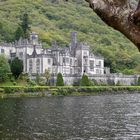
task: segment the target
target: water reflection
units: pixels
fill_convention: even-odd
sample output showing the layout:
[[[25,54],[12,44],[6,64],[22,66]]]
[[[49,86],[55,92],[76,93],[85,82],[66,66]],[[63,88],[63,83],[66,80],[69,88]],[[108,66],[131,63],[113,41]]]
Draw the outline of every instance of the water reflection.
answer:
[[[20,98],[8,99],[0,100],[0,139],[35,140],[131,140],[140,139],[140,94],[122,94],[120,95],[115,95],[93,96],[64,97],[37,98]]]

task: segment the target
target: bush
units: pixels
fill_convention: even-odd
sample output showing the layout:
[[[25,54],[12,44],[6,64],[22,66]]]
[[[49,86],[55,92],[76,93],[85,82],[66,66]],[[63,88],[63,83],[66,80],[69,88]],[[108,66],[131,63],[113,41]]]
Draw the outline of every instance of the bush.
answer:
[[[46,83],[45,79],[41,78],[40,77],[39,84],[38,82],[39,86],[45,86],[46,84]]]
[[[28,86],[36,86],[37,85],[35,81],[31,80],[28,81]]]
[[[13,82],[13,85],[17,85],[17,83],[15,82]]]
[[[140,77],[138,77],[138,80],[137,85],[140,86]]]
[[[10,79],[11,82],[15,82],[15,80],[12,76]]]
[[[107,82],[108,85],[112,86],[116,85],[115,84],[114,80],[108,79]]]
[[[16,80],[22,72],[23,70],[23,61],[21,60],[17,57],[13,59],[10,65],[11,69],[11,71],[13,75],[15,78]]]
[[[90,86],[90,80],[89,80],[87,75],[83,74],[82,78],[80,82],[80,86]]]
[[[4,89],[0,88],[0,93],[3,93],[4,91]]]
[[[10,73],[10,66],[7,59],[4,55],[1,54],[0,57],[0,82],[4,82],[8,80],[9,76],[8,78],[8,74]]]
[[[58,73],[57,75],[56,86],[64,86],[64,84],[63,77],[61,73]]]
[[[3,88],[5,93],[11,93],[9,94],[14,93],[19,92],[17,93],[22,92],[24,91],[24,87],[16,86],[7,86],[5,87],[1,87]]]
[[[120,81],[117,81],[116,86],[121,86],[121,85]]]

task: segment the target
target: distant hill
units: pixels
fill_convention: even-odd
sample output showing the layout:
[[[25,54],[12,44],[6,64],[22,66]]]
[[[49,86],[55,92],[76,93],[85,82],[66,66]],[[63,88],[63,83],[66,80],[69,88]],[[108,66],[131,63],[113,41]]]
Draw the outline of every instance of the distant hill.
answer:
[[[73,2],[74,0],[70,0],[69,2],[63,2],[63,0],[22,0],[1,0],[0,3],[0,42],[7,41],[14,41],[14,34],[17,28],[19,23],[21,22],[21,18],[24,13],[28,13],[30,19],[31,25],[31,30],[37,32],[40,36],[40,40],[43,41],[44,47],[50,47],[51,41],[56,40],[62,47],[70,42],[70,32],[74,31],[78,31],[78,40],[87,42],[91,46],[91,50],[97,54],[99,53],[105,57],[105,65],[111,67],[111,72],[122,72],[127,74],[136,73],[140,72],[140,55],[136,47],[128,40],[121,34],[119,32],[115,31],[103,23],[89,7],[87,3],[83,0],[75,0],[76,2]]]

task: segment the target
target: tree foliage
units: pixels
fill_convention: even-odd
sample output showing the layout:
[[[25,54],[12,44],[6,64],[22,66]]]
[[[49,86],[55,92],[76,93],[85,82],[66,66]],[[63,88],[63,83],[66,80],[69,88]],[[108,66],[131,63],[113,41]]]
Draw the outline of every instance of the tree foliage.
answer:
[[[68,2],[62,2],[65,0],[49,0],[45,2],[41,0],[37,1],[29,1],[26,4],[24,1],[14,0],[10,0],[5,2],[5,1],[1,2],[1,10],[0,19],[1,17],[0,26],[0,42],[10,42],[15,40],[15,33],[18,28],[22,23],[23,18],[20,18],[23,13],[28,13],[29,25],[33,31],[39,33],[40,38],[43,42],[43,46],[49,48],[52,40],[56,40],[60,46],[64,47],[62,46],[69,44],[70,40],[70,34],[73,30],[78,32],[78,41],[85,41],[91,46],[91,50],[96,54],[101,54],[105,59],[105,66],[111,67],[111,72],[122,72],[126,69],[132,69],[134,73],[140,72],[140,69],[136,69],[140,66],[140,56],[137,50],[132,43],[123,36],[123,35],[104,24],[96,14],[89,8],[88,3],[83,0],[71,0]]]
[[[22,22],[21,25],[20,25],[24,33],[24,38],[28,38],[29,36],[30,27],[29,24],[30,26],[29,17],[27,13],[25,13],[22,18]]]
[[[140,86],[140,77],[138,77],[138,80],[137,85]]]
[[[80,82],[80,86],[90,86],[90,80],[89,80],[87,75],[85,74],[83,74],[83,75]]]
[[[63,77],[61,73],[58,73],[57,76],[56,82],[56,86],[64,86],[64,84]]]
[[[21,60],[17,57],[13,59],[10,65],[11,69],[11,71],[13,75],[15,78],[16,80],[23,71],[23,61]]]
[[[46,79],[46,84],[49,85],[49,81],[51,77],[50,71],[47,69],[45,69],[45,71],[44,75]]]
[[[21,26],[19,26],[16,31],[15,34],[15,40],[17,40],[17,41],[22,37],[23,39],[24,35],[25,37],[24,32]]]
[[[10,70],[10,66],[8,62],[8,61],[4,55],[0,55],[0,82],[5,82],[8,78],[8,73],[12,72]]]

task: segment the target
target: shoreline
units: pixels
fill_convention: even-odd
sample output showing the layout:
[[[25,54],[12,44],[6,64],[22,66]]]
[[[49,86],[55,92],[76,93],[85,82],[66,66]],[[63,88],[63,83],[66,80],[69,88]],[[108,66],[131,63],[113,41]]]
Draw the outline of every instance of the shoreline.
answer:
[[[2,86],[4,87],[0,87],[0,98],[11,98],[18,97],[16,98],[25,97],[42,97],[59,96],[72,96],[89,95],[98,95],[121,94],[127,94],[140,93],[140,86],[97,86],[75,87],[71,86],[57,87],[39,86],[32,87],[18,86]]]

